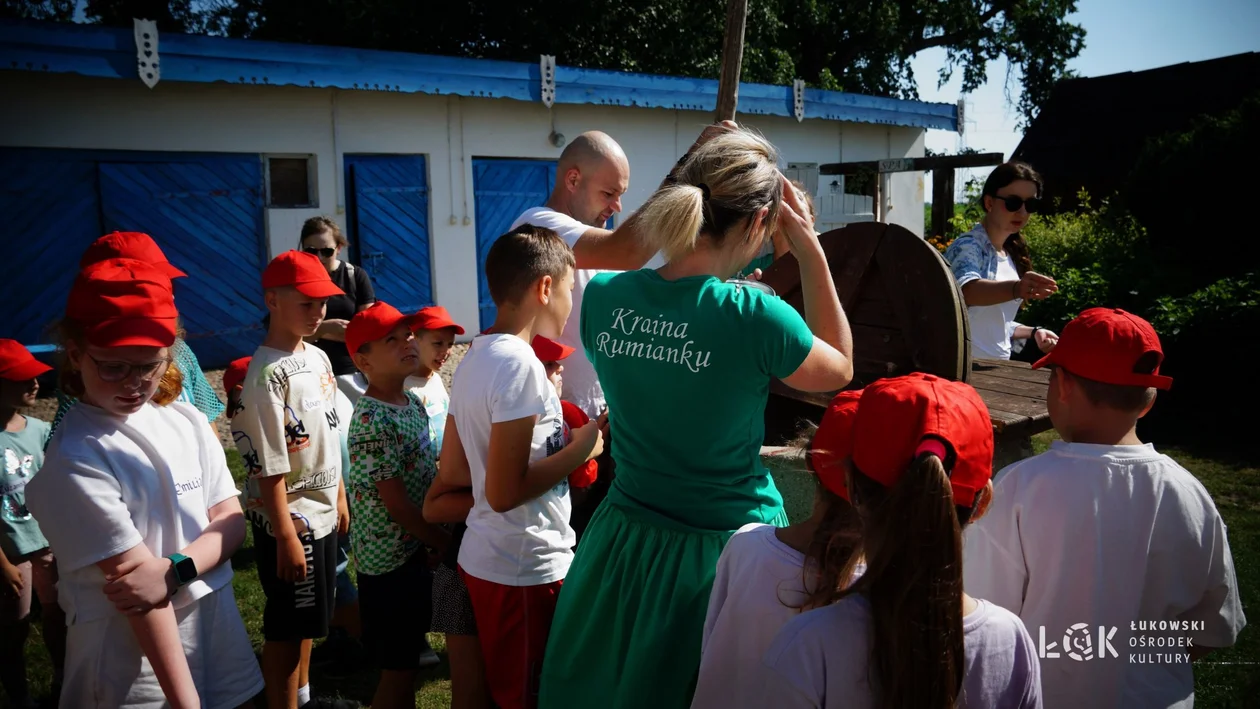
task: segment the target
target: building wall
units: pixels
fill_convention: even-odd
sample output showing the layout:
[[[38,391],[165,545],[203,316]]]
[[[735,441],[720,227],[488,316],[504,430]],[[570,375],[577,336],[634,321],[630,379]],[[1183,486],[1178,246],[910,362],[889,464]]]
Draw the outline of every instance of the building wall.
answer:
[[[429,171],[431,252],[435,300],[449,309],[457,320],[470,325],[478,322],[472,163],[472,157],[558,158],[560,151],[548,141],[553,128],[570,140],[584,130],[599,129],[611,134],[623,147],[631,161],[631,187],[623,199],[624,216],[641,204],[711,119],[708,113],[622,107],[560,105],[549,111],[544,105],[505,100],[281,87],[162,83],[150,90],[138,82],[0,70],[0,146],[23,147],[315,155],[318,208],[266,210],[268,252],[272,255],[295,246],[301,223],[310,216],[327,214],[346,224],[341,156],[348,153],[425,154]],[[923,155],[924,132],[920,129],[748,115],[740,120],[764,133],[779,148],[783,161],[822,163]],[[923,179],[920,173],[901,173],[888,178],[887,219],[923,234]]]

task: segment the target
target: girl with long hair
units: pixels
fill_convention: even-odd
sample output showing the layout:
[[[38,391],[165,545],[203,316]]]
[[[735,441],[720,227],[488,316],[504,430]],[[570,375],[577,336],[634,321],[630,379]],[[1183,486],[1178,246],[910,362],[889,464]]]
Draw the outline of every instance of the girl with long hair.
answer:
[[[857,550],[865,564],[865,572],[831,604],[801,614],[784,627],[765,656],[759,674],[767,693],[747,706],[804,707],[878,707],[882,709],[1033,708],[1042,706],[1037,650],[1019,618],[1005,609],[967,595],[963,590],[962,527],[983,515],[990,501],[993,447],[992,426],[984,403],[972,387],[921,373],[871,383],[860,398],[847,488],[863,528]]]
[[[1022,162],[1007,162],[995,168],[986,179],[982,192],[983,220],[970,231],[954,240],[944,254],[967,305],[973,358],[1011,359],[1013,341],[1031,341],[1043,352],[1049,352],[1058,340],[1053,331],[1018,323],[1015,318],[1024,303],[1049,297],[1058,290],[1054,279],[1032,271],[1031,251],[1019,231],[1041,206],[1042,180],[1032,167]]]

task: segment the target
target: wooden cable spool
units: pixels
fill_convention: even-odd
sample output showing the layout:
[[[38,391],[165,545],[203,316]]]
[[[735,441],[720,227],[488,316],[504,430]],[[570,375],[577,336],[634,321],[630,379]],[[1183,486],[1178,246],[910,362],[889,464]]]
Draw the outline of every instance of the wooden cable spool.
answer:
[[[959,381],[968,381],[971,373],[969,329],[965,303],[948,266],[936,249],[908,230],[897,225],[866,221],[819,235],[837,291],[853,333],[854,379],[848,388],[861,388],[879,379],[920,371]],[[778,445],[794,437],[802,418],[817,422],[834,393],[801,393],[776,380],[772,382],[770,401],[766,409],[767,445]],[[762,281],[774,288],[783,299],[804,315],[799,265],[791,253],[764,270]]]

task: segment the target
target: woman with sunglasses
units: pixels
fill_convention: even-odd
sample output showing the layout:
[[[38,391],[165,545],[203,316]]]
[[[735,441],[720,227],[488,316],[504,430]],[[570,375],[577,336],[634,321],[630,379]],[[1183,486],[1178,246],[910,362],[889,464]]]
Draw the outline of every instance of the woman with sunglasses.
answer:
[[[954,240],[944,254],[968,307],[973,358],[1011,359],[1013,340],[1033,340],[1042,352],[1048,352],[1057,344],[1058,335],[1048,330],[1019,323],[1014,319],[1024,301],[1045,299],[1058,290],[1054,279],[1032,271],[1029,247],[1018,231],[1039,208],[1042,180],[1032,167],[1022,162],[1007,162],[996,167],[987,178],[981,194],[985,216],[972,230]]]
[[[339,256],[348,243],[336,222],[324,215],[307,219],[301,230],[300,245],[302,250],[318,257],[332,280],[346,295],[328,298],[326,316],[311,342],[327,355],[341,390],[353,404],[365,390],[367,383],[355,366],[345,345],[345,333],[348,322],[355,314],[364,310],[375,302],[375,293],[369,276],[363,268],[340,260]]]

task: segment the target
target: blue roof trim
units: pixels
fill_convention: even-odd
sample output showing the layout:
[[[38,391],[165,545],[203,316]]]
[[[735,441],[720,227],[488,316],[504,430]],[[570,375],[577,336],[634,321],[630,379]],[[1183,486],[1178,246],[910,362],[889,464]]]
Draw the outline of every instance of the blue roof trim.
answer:
[[[158,39],[162,81],[247,84],[388,91],[541,101],[539,64],[162,33]],[[132,30],[91,25],[42,23],[0,20],[0,69],[70,73],[96,77],[138,80],[135,45]],[[556,103],[607,105],[711,111],[716,110],[717,80],[640,74],[556,66]],[[957,107],[950,105],[809,89],[805,91],[805,118],[957,130]],[[791,86],[740,83],[738,113],[794,117]]]

